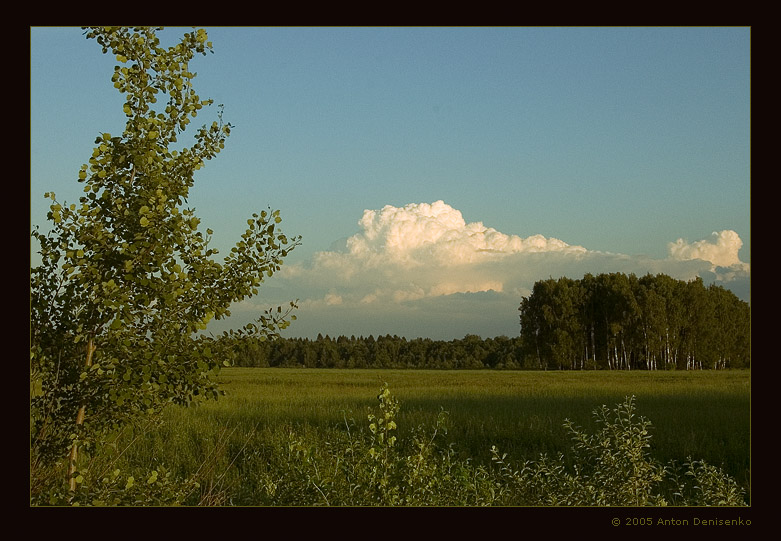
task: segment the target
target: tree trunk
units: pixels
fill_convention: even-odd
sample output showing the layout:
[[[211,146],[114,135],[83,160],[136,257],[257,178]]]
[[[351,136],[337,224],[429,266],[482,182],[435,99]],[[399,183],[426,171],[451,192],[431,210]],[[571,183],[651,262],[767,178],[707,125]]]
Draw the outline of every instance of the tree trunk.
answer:
[[[70,452],[68,474],[70,491],[75,493],[76,487],[76,481],[74,476],[78,455],[78,446],[77,441],[74,441]],[[92,337],[90,338],[87,344],[87,355],[85,365],[88,369],[92,364],[92,360],[93,354],[96,348],[93,343]],[[76,423],[77,427],[82,425],[84,421],[86,409],[86,405],[82,404],[79,409],[77,414]]]

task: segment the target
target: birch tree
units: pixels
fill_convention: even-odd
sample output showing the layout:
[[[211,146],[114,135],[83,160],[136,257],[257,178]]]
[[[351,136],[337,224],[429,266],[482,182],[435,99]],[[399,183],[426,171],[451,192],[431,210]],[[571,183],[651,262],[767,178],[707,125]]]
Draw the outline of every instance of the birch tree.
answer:
[[[220,395],[214,379],[222,362],[214,339],[202,334],[210,320],[229,317],[232,304],[256,294],[261,283],[280,269],[283,259],[300,241],[286,236],[279,230],[280,213],[269,209],[252,215],[245,233],[221,263],[214,258],[218,251],[208,245],[213,231],[200,229],[200,221],[186,203],[196,172],[219,153],[232,129],[218,110],[216,119],[194,131],[194,143],[178,150],[171,149],[193,119],[213,102],[196,94],[190,62],[195,55],[205,55],[213,48],[204,29],[187,32],[175,46],[161,47],[156,28],[86,27],[84,34],[117,59],[110,81],[124,97],[125,129],[121,134],[99,133],[89,159],[74,176],[85,187],[78,203],[66,204],[49,192],[51,230],[44,235],[37,226],[31,234],[40,244],[41,264],[31,269],[31,471],[63,471],[72,494],[83,477],[81,455],[107,442],[110,435],[172,403],[185,405]],[[230,336],[273,335],[289,324],[291,307],[271,310]]]

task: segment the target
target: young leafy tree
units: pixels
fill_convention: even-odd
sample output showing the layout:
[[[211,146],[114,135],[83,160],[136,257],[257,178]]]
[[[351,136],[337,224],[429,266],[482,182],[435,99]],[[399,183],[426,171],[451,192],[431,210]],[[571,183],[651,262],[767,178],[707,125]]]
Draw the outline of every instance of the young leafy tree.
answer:
[[[201,334],[210,320],[230,316],[229,305],[256,294],[261,282],[279,269],[283,259],[299,242],[299,238],[287,238],[276,226],[281,221],[278,210],[254,213],[243,236],[221,263],[212,258],[218,251],[209,247],[211,230],[199,231],[199,220],[186,204],[194,173],[221,151],[231,128],[221,117],[197,130],[191,147],[171,149],[190,122],[212,100],[202,100],[192,87],[195,76],[188,65],[196,54],[205,55],[212,47],[204,30],[187,32],[175,46],[161,47],[156,28],[90,27],[84,33],[119,61],[110,80],[125,98],[126,129],[120,134],[100,133],[88,163],[82,166],[77,178],[85,187],[78,204],[59,203],[52,192],[45,195],[53,200],[48,215],[53,227],[46,235],[35,228],[31,235],[40,243],[41,264],[31,271],[31,471],[54,471],[66,466],[70,491],[78,487],[81,452],[103,444],[111,434],[171,403],[184,404],[219,395],[214,378],[223,359],[217,350],[223,342]],[[273,335],[289,324],[290,309],[268,310],[257,322],[227,336]]]

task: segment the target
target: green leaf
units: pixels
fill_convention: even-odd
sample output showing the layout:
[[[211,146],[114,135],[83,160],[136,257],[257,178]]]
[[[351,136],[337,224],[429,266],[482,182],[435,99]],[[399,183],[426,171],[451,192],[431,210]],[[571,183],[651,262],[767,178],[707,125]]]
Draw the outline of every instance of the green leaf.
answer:
[[[110,81],[123,95],[117,104],[126,122],[119,138],[105,132],[85,134],[95,143],[77,173],[85,191],[77,204],[59,203],[54,193],[48,191],[50,232],[38,235],[42,263],[31,269],[31,326],[42,331],[31,336],[31,365],[56,358],[58,352],[74,351],[74,359],[83,367],[86,333],[93,333],[96,352],[90,377],[82,377],[77,398],[71,385],[61,385],[54,370],[43,371],[44,388],[51,389],[50,410],[30,411],[63,426],[73,426],[73,399],[84,400],[89,422],[80,427],[85,441],[106,443],[104,435],[135,423],[170,402],[187,403],[195,397],[213,397],[213,384],[202,376],[220,364],[230,365],[191,334],[195,328],[205,329],[212,317],[229,317],[231,304],[257,292],[254,278],[278,269],[280,257],[269,220],[279,223],[279,211],[262,212],[262,222],[249,224],[251,232],[222,264],[210,259],[217,251],[206,246],[213,230],[206,228],[206,237],[196,230],[201,222],[192,209],[180,208],[188,199],[194,180],[193,172],[217,155],[232,127],[222,119],[222,110],[194,134],[194,144],[175,149],[169,148],[194,117],[213,101],[198,97],[189,63],[194,54],[205,50],[206,32],[199,30],[170,48],[161,47],[154,28],[88,27],[86,35],[123,65],[111,66]],[[256,333],[265,338],[288,324],[281,317],[262,320]],[[167,102],[161,111],[151,106],[165,93]],[[50,442],[52,450],[72,443],[65,434],[62,442]],[[49,457],[51,469],[65,457]],[[175,361],[157,363],[173,355]]]

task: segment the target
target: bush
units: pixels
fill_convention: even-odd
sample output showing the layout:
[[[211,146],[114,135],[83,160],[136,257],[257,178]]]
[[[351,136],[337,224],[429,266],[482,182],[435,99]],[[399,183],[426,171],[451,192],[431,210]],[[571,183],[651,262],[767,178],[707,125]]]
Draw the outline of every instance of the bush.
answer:
[[[537,462],[526,462],[520,469],[514,469],[505,462],[506,455],[500,456],[496,448],[492,449],[494,461],[506,486],[511,487],[512,499],[518,504],[544,506],[664,506],[668,505],[689,506],[745,506],[744,494],[735,481],[721,470],[702,461],[694,462],[689,459],[683,470],[673,462],[663,465],[649,455],[651,422],[635,415],[634,397],[628,397],[611,412],[605,405],[594,411],[595,420],[602,428],[594,434],[588,434],[568,420],[563,425],[571,433],[574,444],[569,462],[563,454],[553,458],[542,454]]]

